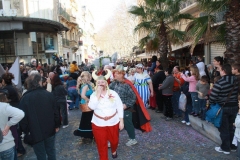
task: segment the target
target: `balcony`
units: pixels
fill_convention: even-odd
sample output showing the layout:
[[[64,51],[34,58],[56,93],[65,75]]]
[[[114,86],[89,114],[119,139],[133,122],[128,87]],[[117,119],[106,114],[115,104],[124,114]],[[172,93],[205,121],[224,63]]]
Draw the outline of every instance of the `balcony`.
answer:
[[[215,22],[215,23],[219,23],[225,21],[224,19],[225,13],[226,15],[226,10],[224,11],[220,11],[222,12],[215,13],[215,19],[216,17]]]
[[[69,40],[68,39],[62,38],[62,45],[65,46],[69,46]]]
[[[68,21],[70,21],[70,16],[67,12],[66,9],[65,9],[61,7],[60,8],[59,10],[60,14],[59,12],[60,16],[61,16],[67,20]]]
[[[70,40],[69,43],[71,49],[76,50],[78,49],[78,45],[77,41],[73,40]]]
[[[70,22],[75,23],[77,24],[76,19],[76,17],[70,16]]]
[[[219,23],[224,21],[224,17],[226,13],[226,10],[212,14],[215,18],[215,24]],[[199,14],[200,17],[208,15],[206,13],[202,12]]]
[[[196,0],[188,0],[180,4],[180,10],[184,9],[193,4],[198,1]]]
[[[12,9],[6,10],[0,9],[0,16],[17,16],[17,10],[16,9]]]

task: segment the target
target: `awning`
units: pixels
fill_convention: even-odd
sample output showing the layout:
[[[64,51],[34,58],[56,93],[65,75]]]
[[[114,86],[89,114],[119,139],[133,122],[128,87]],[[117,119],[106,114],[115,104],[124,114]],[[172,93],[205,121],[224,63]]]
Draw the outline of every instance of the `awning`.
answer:
[[[191,43],[190,42],[187,42],[183,43],[183,45],[172,45],[172,51],[174,51],[185,47],[190,46]]]
[[[19,32],[53,32],[64,31],[68,31],[69,29],[62,24],[56,21],[45,19],[38,18],[22,17],[2,16],[4,17],[0,17],[0,25],[2,21],[4,25],[5,24],[13,22],[21,22],[23,26],[23,28],[19,30],[17,31]]]

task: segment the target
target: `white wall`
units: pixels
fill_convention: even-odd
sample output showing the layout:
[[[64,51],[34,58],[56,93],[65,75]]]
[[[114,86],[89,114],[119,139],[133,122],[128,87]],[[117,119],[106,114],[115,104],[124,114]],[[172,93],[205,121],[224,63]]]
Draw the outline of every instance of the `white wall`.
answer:
[[[53,20],[53,8],[54,10],[53,0],[28,0],[28,9],[30,17],[38,18],[42,18],[46,19]]]

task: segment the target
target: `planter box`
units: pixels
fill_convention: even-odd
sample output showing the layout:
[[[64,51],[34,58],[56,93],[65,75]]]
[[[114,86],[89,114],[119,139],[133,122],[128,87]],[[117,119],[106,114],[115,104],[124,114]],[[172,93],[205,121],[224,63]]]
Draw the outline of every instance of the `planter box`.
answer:
[[[220,134],[217,128],[211,123],[204,121],[197,117],[193,117],[192,115],[189,115],[189,119],[192,127],[199,132],[215,142],[220,145],[221,143]]]

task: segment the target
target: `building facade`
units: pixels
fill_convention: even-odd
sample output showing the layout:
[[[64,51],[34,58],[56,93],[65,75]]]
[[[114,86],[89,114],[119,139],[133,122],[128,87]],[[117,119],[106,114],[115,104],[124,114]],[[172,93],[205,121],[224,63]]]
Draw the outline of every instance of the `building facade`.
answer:
[[[69,29],[60,23],[59,24],[57,15],[58,9],[58,0],[27,0],[29,1],[21,0],[0,0],[0,47],[0,61],[2,64],[9,63],[13,63],[17,55],[20,57],[20,62],[27,64],[32,58],[36,58],[41,63],[54,63],[54,61],[51,54],[59,52],[58,37],[62,31],[68,31]]]

